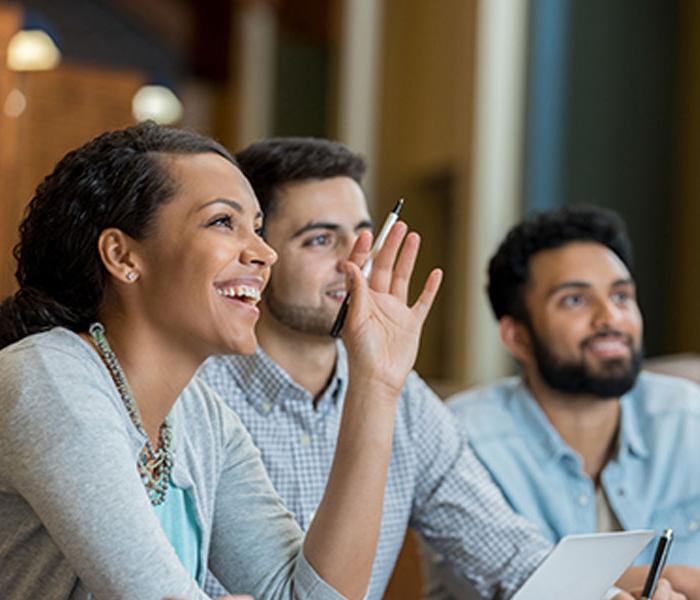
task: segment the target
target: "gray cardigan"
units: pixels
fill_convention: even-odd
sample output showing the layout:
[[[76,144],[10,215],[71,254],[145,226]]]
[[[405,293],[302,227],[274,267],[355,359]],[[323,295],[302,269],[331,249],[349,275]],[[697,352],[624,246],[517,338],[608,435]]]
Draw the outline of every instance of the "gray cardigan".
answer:
[[[59,328],[24,339],[0,351],[0,592],[4,600],[88,598],[90,592],[98,599],[161,600],[165,595],[193,600],[207,597],[183,568],[163,532],[136,471],[136,458],[145,441],[133,426],[106,368],[87,342],[68,330]],[[175,449],[174,484],[183,488],[191,488],[202,537],[201,558],[232,593],[248,593],[260,600],[275,598],[342,598],[315,573],[302,554],[303,534],[271,486],[257,451],[236,415],[202,382],[195,377],[173,407]]]

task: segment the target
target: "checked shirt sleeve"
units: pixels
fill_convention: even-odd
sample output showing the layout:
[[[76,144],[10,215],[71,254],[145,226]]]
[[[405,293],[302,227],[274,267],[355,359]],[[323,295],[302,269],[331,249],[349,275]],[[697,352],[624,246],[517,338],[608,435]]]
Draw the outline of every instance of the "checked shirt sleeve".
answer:
[[[454,575],[453,581],[469,581],[484,598],[509,599],[550,552],[551,546],[528,521],[514,513],[486,471],[457,431],[452,417],[442,403],[416,374],[409,381],[411,419],[418,471],[411,525],[428,547]]]

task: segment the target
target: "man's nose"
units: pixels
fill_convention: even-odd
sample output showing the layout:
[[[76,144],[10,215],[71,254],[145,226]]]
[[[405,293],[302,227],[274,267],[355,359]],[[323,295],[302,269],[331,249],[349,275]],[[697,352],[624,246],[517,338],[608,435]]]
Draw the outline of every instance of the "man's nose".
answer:
[[[594,320],[596,327],[607,326],[605,325],[611,326],[617,324],[620,320],[622,316],[622,312],[619,306],[618,307],[612,299],[606,299],[598,302],[594,316]]]
[[[347,236],[344,236],[338,243],[336,247],[336,270],[341,271],[340,267],[350,256],[353,248],[359,236],[359,233],[354,233]]]

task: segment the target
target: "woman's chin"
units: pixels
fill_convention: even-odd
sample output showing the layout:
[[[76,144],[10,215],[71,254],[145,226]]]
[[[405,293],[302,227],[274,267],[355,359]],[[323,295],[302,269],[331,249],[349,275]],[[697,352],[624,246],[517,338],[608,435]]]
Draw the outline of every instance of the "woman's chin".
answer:
[[[257,346],[257,337],[253,334],[244,338],[239,338],[229,345],[226,353],[237,355],[249,355],[255,353]]]

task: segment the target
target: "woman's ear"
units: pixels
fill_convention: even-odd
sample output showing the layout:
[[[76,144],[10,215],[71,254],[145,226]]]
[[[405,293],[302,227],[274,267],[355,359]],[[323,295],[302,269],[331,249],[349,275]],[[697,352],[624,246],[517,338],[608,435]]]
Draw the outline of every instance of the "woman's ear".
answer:
[[[499,334],[502,342],[506,348],[519,363],[527,363],[531,355],[531,341],[530,334],[525,324],[517,320],[510,316],[504,316],[499,321]]]
[[[140,261],[135,249],[136,241],[117,228],[108,228],[102,231],[98,239],[98,252],[107,271],[118,281],[128,284],[134,283],[141,276]]]

